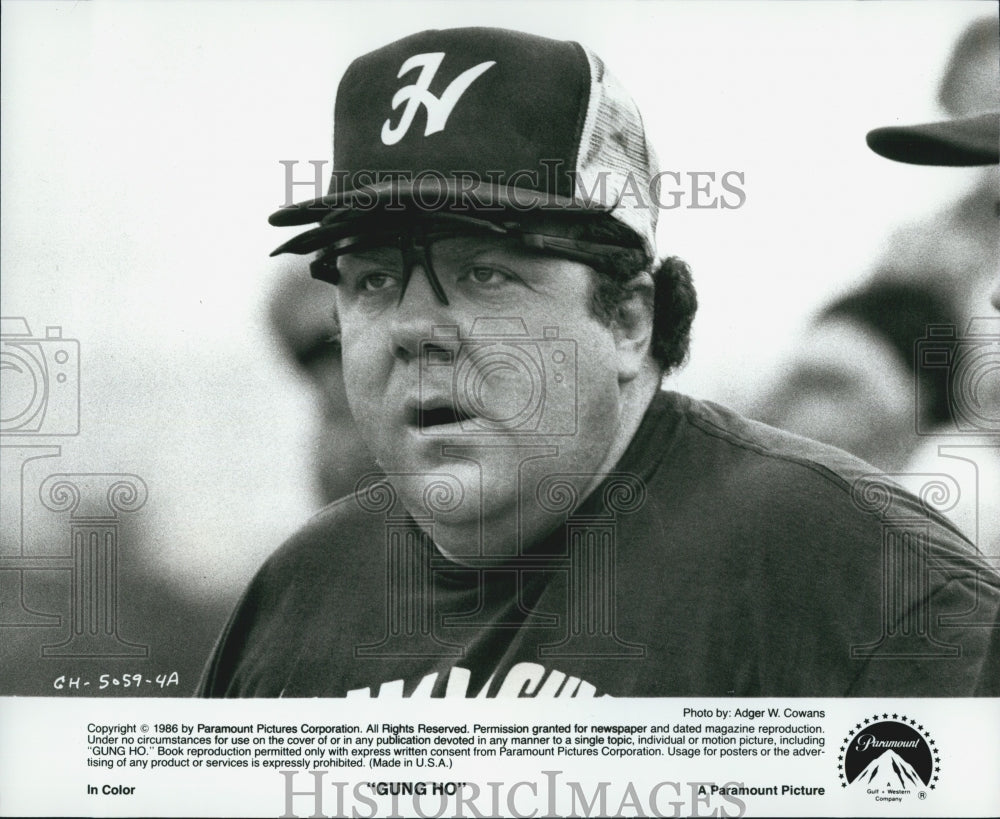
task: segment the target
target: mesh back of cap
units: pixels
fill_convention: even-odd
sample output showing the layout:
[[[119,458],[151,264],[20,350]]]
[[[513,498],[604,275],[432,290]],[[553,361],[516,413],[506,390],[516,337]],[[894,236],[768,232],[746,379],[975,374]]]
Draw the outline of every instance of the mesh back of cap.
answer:
[[[600,58],[585,48],[591,71],[591,94],[582,131],[576,171],[577,198],[590,206],[609,210],[612,216],[639,234],[651,255],[655,255],[656,204],[650,195],[650,181],[658,172],[656,157],[647,141],[640,113],[634,101],[615,77],[608,72]]]

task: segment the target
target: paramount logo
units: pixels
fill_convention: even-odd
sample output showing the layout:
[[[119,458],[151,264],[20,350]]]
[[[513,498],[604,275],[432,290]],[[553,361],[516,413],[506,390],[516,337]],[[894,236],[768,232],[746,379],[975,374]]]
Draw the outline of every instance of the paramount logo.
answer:
[[[865,751],[871,748],[914,748],[918,747],[920,740],[880,740],[870,734],[864,734],[857,737],[856,740],[858,750]]]
[[[890,791],[897,790],[908,792],[913,788],[920,788],[923,784],[913,767],[904,759],[890,749],[884,752],[870,763],[858,776],[851,785],[856,788],[882,787]]]
[[[875,715],[856,724],[856,732],[845,737],[839,764],[841,785],[877,803],[900,804],[909,799],[925,800],[929,791],[934,791],[940,776],[940,758],[935,743],[918,720],[895,714]]]

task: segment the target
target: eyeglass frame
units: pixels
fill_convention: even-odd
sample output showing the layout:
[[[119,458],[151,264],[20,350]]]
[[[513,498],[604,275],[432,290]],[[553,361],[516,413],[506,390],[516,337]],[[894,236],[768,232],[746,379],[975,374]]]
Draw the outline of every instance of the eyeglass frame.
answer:
[[[597,270],[607,271],[614,266],[609,256],[631,255],[637,264],[644,259],[644,253],[638,248],[615,244],[584,241],[526,229],[516,222],[497,222],[456,214],[437,214],[406,223],[403,227],[381,231],[363,231],[336,239],[321,250],[320,255],[309,264],[312,278],[335,285],[340,283],[340,272],[336,265],[340,257],[359,250],[390,246],[386,239],[392,239],[401,252],[403,263],[403,275],[400,298],[404,297],[414,266],[422,266],[435,296],[442,305],[449,305],[448,297],[433,267],[430,250],[432,243],[443,239],[470,236],[480,232],[490,235],[519,239],[524,247],[585,264]],[[336,225],[337,232],[343,234],[345,225]]]

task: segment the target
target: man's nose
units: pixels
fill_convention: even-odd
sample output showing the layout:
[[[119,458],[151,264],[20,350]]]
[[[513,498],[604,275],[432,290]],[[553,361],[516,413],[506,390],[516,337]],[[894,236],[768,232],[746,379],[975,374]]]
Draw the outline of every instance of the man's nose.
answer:
[[[442,303],[431,284],[423,264],[415,264],[412,269],[403,296],[392,312],[390,339],[393,355],[404,362],[418,357],[421,352],[421,342],[430,342],[434,325],[449,324],[450,307]]]

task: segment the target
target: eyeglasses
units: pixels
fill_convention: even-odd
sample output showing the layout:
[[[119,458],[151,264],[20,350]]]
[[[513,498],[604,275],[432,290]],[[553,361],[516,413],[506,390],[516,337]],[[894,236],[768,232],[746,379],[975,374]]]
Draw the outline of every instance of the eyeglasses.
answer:
[[[387,229],[357,230],[351,231],[351,224],[334,224],[318,227],[275,251],[309,252],[322,247],[321,255],[309,266],[313,278],[339,285],[342,277],[337,263],[343,256],[382,250],[399,253],[399,273],[401,277],[401,298],[414,268],[419,265],[424,269],[433,292],[441,304],[448,305],[449,301],[439,273],[448,273],[453,266],[445,246],[438,244],[443,240],[461,238],[503,239],[513,241],[517,246],[579,262],[598,270],[611,271],[625,260],[631,267],[641,264],[643,257],[642,251],[624,246],[584,241],[528,230],[515,222],[496,222],[455,214],[436,214],[399,222]]]

